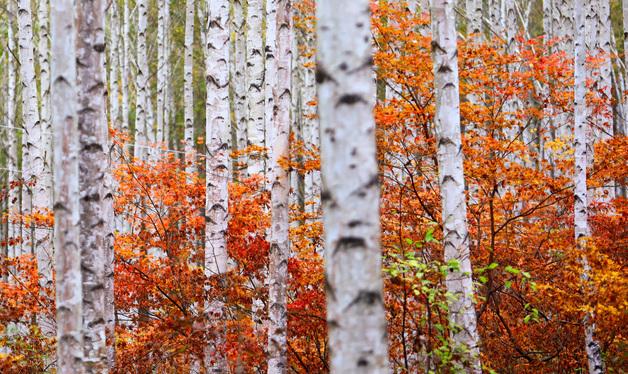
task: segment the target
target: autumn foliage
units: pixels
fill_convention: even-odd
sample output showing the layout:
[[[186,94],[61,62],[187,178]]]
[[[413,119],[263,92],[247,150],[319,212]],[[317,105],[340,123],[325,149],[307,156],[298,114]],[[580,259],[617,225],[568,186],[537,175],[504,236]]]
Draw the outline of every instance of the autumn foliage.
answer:
[[[582,282],[580,254],[575,247],[573,229],[572,143],[573,95],[572,61],[563,53],[551,51],[552,40],[518,38],[515,48],[496,37],[485,42],[460,41],[459,46],[461,104],[469,228],[483,366],[498,373],[540,373],[575,372],[586,367],[582,320],[585,311],[593,311],[608,370],[620,371],[625,368],[627,287],[625,271],[628,242],[628,201],[613,192],[628,179],[628,140],[622,135],[592,143],[595,156],[589,172],[592,235],[586,249],[592,279]],[[268,292],[264,282],[268,259],[269,192],[261,175],[242,179],[237,169],[230,185],[228,247],[231,263],[225,274],[207,279],[204,273],[205,171],[186,176],[180,160],[159,150],[151,162],[132,162],[120,151],[115,162],[116,197],[115,284],[117,373],[188,372],[203,359],[203,347],[220,330],[225,332],[226,344],[217,348],[226,354],[232,372],[254,373],[265,372],[265,327],[253,324],[253,299],[266,302]],[[375,112],[382,195],[381,214],[390,360],[397,373],[448,372],[455,357],[448,349],[447,297],[443,277],[449,265],[442,262],[439,195],[434,126],[433,72],[428,14],[411,15],[403,5],[374,5],[373,27],[379,98]],[[321,212],[305,213],[304,206],[313,202],[295,200],[292,210],[288,337],[289,364],[294,373],[326,373],[327,358]],[[0,263],[0,348],[0,373],[42,372],[46,356],[53,355],[53,337],[43,337],[35,322],[36,314],[54,315],[54,292],[39,287],[34,256],[25,255]],[[296,178],[319,168],[318,148],[293,140],[290,168]],[[591,93],[590,102],[601,120],[591,124],[591,132],[612,125],[612,115],[596,91]],[[296,26],[303,32],[313,32],[313,2],[299,2]],[[227,312],[221,316],[207,316],[206,300],[223,299]],[[21,217],[24,222],[51,227],[51,220]],[[265,308],[258,317],[264,321]]]

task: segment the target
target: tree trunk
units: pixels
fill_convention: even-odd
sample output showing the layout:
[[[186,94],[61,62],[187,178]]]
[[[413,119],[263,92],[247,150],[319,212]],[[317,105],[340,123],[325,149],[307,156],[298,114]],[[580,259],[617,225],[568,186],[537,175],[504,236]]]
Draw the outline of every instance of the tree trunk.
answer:
[[[80,178],[81,235],[80,235],[83,278],[83,335],[85,371],[89,373],[101,373],[107,371],[107,358],[105,324],[105,294],[106,226],[103,214],[104,200],[104,176],[107,165],[105,150],[107,139],[107,125],[104,113],[106,103],[105,98],[104,66],[105,50],[105,0],[81,0],[77,7],[77,39],[78,121],[80,136],[80,152],[79,156]]]
[[[207,0],[208,19],[206,26],[205,54],[207,91],[206,104],[206,207],[205,266],[206,276],[222,278],[227,270],[228,258],[226,234],[228,222],[228,185],[230,178],[229,165],[231,132],[230,124],[229,85],[230,64],[229,21],[229,0]],[[227,371],[227,362],[221,351],[225,342],[224,321],[224,299],[206,300],[206,307],[210,325],[215,327],[216,339],[205,347],[205,367],[209,373],[223,373]]]
[[[129,39],[130,29],[130,23],[129,0],[124,0],[123,18],[122,47],[123,48],[121,66],[122,70],[121,75],[122,103],[122,132],[129,132],[129,70],[130,43]]]
[[[147,141],[146,131],[147,127],[146,120],[146,107],[148,102],[147,95],[147,89],[149,76],[147,54],[146,36],[147,28],[147,0],[137,0],[138,21],[137,28],[137,59],[136,88],[136,109],[135,132],[135,138],[134,157],[139,160],[145,160]]]
[[[109,75],[109,88],[108,93],[110,108],[109,107],[111,124],[114,129],[119,130],[120,126],[120,119],[119,92],[120,88],[119,73],[119,57],[118,57],[120,49],[119,36],[120,30],[119,15],[117,1],[112,1],[109,9],[109,20],[110,42],[111,44],[108,49],[109,53],[109,64],[110,68]]]
[[[46,163],[46,148],[38,108],[37,89],[34,58],[31,7],[30,0],[19,0],[18,5],[18,26],[20,69],[20,76],[22,84],[22,101],[23,125],[24,131],[22,137],[23,150],[22,157],[22,176],[25,181],[33,183],[30,187],[23,186],[22,202],[22,214],[27,216],[33,214],[45,214],[52,205],[49,187],[46,187],[46,176],[50,172],[49,167]],[[52,285],[52,253],[51,238],[47,228],[37,227],[32,224],[22,234],[29,242],[31,253],[35,254],[40,287],[47,288]],[[37,318],[39,327],[44,334],[51,335],[54,327],[52,321],[40,315]]]
[[[479,38],[481,38],[483,13],[482,12],[482,0],[466,0],[467,31],[467,35],[475,34],[479,35]]]
[[[184,112],[184,140],[186,173],[191,174],[196,171],[195,164],[194,125],[193,96],[193,46],[194,36],[195,14],[195,4],[193,0],[186,0],[185,36],[184,37]]]
[[[438,148],[437,153],[439,172],[439,180],[442,202],[443,237],[445,263],[452,266],[446,277],[446,288],[456,299],[449,302],[449,319],[453,351],[459,355],[461,361],[457,363],[464,371],[472,373],[481,373],[479,349],[479,339],[475,311],[473,303],[473,285],[466,214],[465,185],[461,144],[459,89],[455,17],[453,4],[446,0],[434,0],[432,10],[433,54],[435,81],[435,102],[436,108],[435,121]]]
[[[274,53],[276,57],[272,63],[276,77],[272,77],[275,114],[272,118],[272,126],[268,129],[271,133],[270,138],[272,144],[270,181],[271,191],[271,219],[269,265],[268,281],[269,285],[268,372],[270,374],[286,373],[288,369],[287,356],[287,297],[289,246],[289,194],[290,188],[289,173],[281,163],[289,158],[290,109],[292,104],[291,92],[292,60],[292,5],[290,0],[267,1],[267,22],[269,34],[273,36],[267,43],[267,52]],[[275,41],[275,48],[268,48]]]
[[[375,97],[375,84],[372,71],[372,47],[369,0],[357,0],[346,2],[340,8],[334,0],[323,0],[317,5],[318,31],[318,64],[316,76],[318,84],[321,131],[321,150],[323,187],[322,198],[327,255],[326,270],[327,316],[329,333],[330,373],[383,373],[389,370],[387,348],[386,320],[382,293],[378,173],[375,142],[375,124],[372,111]]]
[[[80,205],[79,198],[79,163],[78,159],[79,137],[76,115],[78,107],[77,102],[74,15],[74,0],[54,0],[51,7],[52,55],[51,71],[52,81],[52,122],[54,130],[54,202],[55,220],[54,237],[56,272],[57,369],[57,373],[83,373],[83,364],[81,255],[79,216]]]
[[[248,4],[246,22],[247,31],[246,48],[246,82],[248,109],[247,134],[248,146],[258,147],[248,158],[247,171],[248,175],[261,174],[265,173],[265,157],[262,155],[265,144],[264,111],[265,107],[264,90],[264,63],[262,30],[263,8],[263,4],[262,0],[248,0]]]
[[[234,146],[238,151],[247,148],[247,134],[246,130],[247,116],[246,93],[246,44],[245,31],[244,0],[233,0],[233,19],[232,24],[234,40],[232,42],[233,53],[232,54],[231,73],[233,96],[233,107],[235,130],[235,137],[236,141]],[[239,169],[244,163],[244,158],[240,157],[237,163]],[[236,169],[236,175],[241,175],[240,171]]]
[[[158,45],[157,82],[157,94],[156,133],[156,137],[155,141],[161,145],[164,141],[164,119],[167,83],[168,60],[166,54],[167,33],[168,33],[166,21],[167,18],[166,13],[170,9],[165,5],[170,1],[166,0],[158,0],[158,30],[157,41]]]
[[[574,52],[574,83],[575,87],[574,108],[574,154],[575,158],[574,189],[574,213],[575,239],[579,250],[583,252],[581,256],[583,265],[582,279],[585,284],[589,281],[589,267],[585,251],[587,238],[591,235],[588,220],[587,171],[588,163],[589,143],[587,135],[588,118],[590,114],[586,100],[586,81],[588,73],[586,65],[587,43],[590,37],[586,19],[591,15],[593,1],[587,0],[576,0],[574,10],[576,29],[576,36]],[[584,318],[585,342],[585,348],[588,360],[589,373],[603,373],[603,364],[601,350],[599,344],[594,336],[595,326],[592,313],[587,313]],[[585,15],[585,10],[590,14]]]
[[[16,119],[16,63],[14,53],[9,53],[7,63],[8,76],[7,81],[7,86],[8,92],[6,104],[8,123],[9,127],[7,141],[8,145],[7,166],[8,172],[7,176],[9,182],[17,182],[20,178],[20,173],[18,169],[18,149],[16,132],[19,131]],[[20,211],[18,188],[9,188],[7,201],[8,203],[7,210],[9,214],[8,233],[9,238],[15,239],[21,236],[20,226],[17,222],[17,217]],[[9,15],[8,20],[7,46],[10,51],[15,51],[15,39],[13,18]],[[19,244],[9,244],[7,255],[10,259],[19,255]],[[14,9],[14,5],[11,1],[8,5],[9,13]]]

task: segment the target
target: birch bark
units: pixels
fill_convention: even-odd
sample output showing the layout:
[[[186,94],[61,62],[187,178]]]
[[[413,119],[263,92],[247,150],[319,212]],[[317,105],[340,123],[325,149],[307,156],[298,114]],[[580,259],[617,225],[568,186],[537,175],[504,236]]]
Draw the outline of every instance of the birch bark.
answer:
[[[118,55],[120,50],[119,36],[120,30],[119,15],[117,1],[112,1],[109,7],[109,20],[110,42],[111,44],[108,49],[109,53],[109,65],[110,69],[109,74],[109,87],[108,94],[110,107],[109,108],[111,124],[114,129],[119,129],[120,125],[120,98],[119,93],[120,89],[119,72],[119,59]]]
[[[479,34],[481,39],[482,27],[482,0],[465,0],[466,2],[467,28],[467,34]]]
[[[248,117],[247,122],[247,137],[248,145],[255,147],[261,151],[265,145],[264,110],[265,106],[264,89],[264,65],[262,24],[263,14],[263,4],[262,0],[248,0],[246,20],[246,80]],[[247,171],[248,175],[261,174],[265,173],[265,158],[262,152],[256,152],[248,157]]]
[[[375,84],[372,71],[372,47],[369,0],[357,0],[346,2],[340,8],[334,0],[321,0],[317,7],[318,63],[316,78],[318,84],[320,121],[322,133],[321,146],[325,240],[327,251],[326,273],[327,313],[330,354],[330,372],[335,373],[383,373],[389,371],[386,332],[386,322],[382,291],[379,211],[379,185],[375,143],[375,125],[372,112],[375,98]]]
[[[137,71],[135,79],[136,89],[136,108],[134,157],[139,160],[144,160],[146,154],[147,136],[146,132],[147,126],[146,120],[147,114],[147,89],[149,73],[148,67],[146,37],[147,27],[147,0],[137,0],[138,21],[137,30]]]
[[[185,171],[190,175],[196,171],[195,164],[194,129],[193,94],[193,53],[195,5],[194,0],[186,0],[186,13],[185,24],[184,47],[184,137],[185,159],[186,166]]]
[[[438,142],[437,154],[442,205],[443,237],[445,264],[456,263],[446,275],[446,288],[456,299],[449,302],[449,319],[452,343],[452,349],[460,355],[461,361],[457,363],[463,370],[472,373],[481,373],[477,324],[473,300],[473,287],[466,214],[465,185],[461,144],[459,89],[455,15],[453,4],[447,0],[434,0],[432,8],[432,25],[433,39],[432,46],[434,65],[435,102],[436,106],[435,122]]]
[[[79,136],[77,121],[75,37],[74,20],[74,0],[54,0],[51,7],[52,55],[51,69],[52,81],[52,122],[54,129],[54,165],[55,169],[54,182],[54,205],[55,219],[54,234],[56,274],[57,367],[57,373],[81,373],[83,368],[82,299],[80,228],[79,219],[79,164],[78,160]]]
[[[587,42],[591,40],[588,26],[591,15],[594,1],[588,0],[575,0],[574,9],[574,15],[576,27],[576,37],[574,47],[574,83],[575,87],[574,108],[574,154],[575,158],[574,189],[574,213],[575,239],[579,250],[584,251],[586,247],[586,240],[591,235],[588,220],[587,171],[589,154],[589,143],[587,133],[588,119],[590,115],[586,100],[586,82],[588,73],[585,63],[588,49]],[[592,313],[587,313],[584,318],[585,340],[585,349],[587,354],[589,373],[603,373],[603,364],[600,346],[595,337],[595,326]],[[585,284],[589,279],[589,267],[586,254],[582,253],[583,272],[581,276]]]
[[[158,0],[158,30],[157,41],[158,45],[157,82],[157,102],[156,125],[156,142],[161,144],[164,140],[164,119],[167,83],[167,65],[168,61],[166,57],[167,28],[166,21],[166,13],[169,9],[165,6],[170,0]]]
[[[13,17],[8,17],[7,43],[8,49],[13,52],[8,55],[7,68],[8,72],[7,83],[7,98],[6,107],[8,119],[8,123],[11,129],[7,129],[8,133],[7,141],[9,146],[7,164],[9,182],[16,181],[21,177],[18,168],[18,152],[16,131],[18,131],[16,120],[16,63],[15,58],[13,53],[15,50],[15,38]],[[15,238],[21,236],[20,227],[16,219],[20,211],[18,191],[16,188],[9,188],[8,205],[7,209],[9,213],[8,232],[9,238]],[[18,245],[9,245],[7,257],[12,258],[20,255]],[[9,14],[14,9],[14,5],[11,1],[8,5]]]
[[[287,356],[287,295],[289,246],[289,192],[290,188],[289,173],[281,163],[289,158],[289,134],[291,120],[290,116],[292,101],[291,93],[292,59],[292,0],[276,0],[267,3],[267,15],[276,11],[276,18],[271,16],[267,19],[269,29],[276,33],[269,43],[275,42],[274,54],[276,58],[273,64],[277,75],[273,80],[274,111],[270,139],[272,144],[270,181],[271,191],[271,230],[268,279],[269,287],[268,373],[273,374],[286,373],[288,369]],[[274,26],[269,22],[277,22]]]
[[[129,65],[130,47],[129,43],[130,23],[129,0],[124,0],[123,11],[123,25],[122,42],[121,77],[122,101],[122,131],[126,133],[129,131],[129,87],[128,89],[129,81]]]
[[[234,106],[233,106],[236,139],[235,146],[238,151],[246,148],[248,144],[246,126],[247,122],[246,85],[246,41],[245,30],[246,32],[244,9],[244,0],[233,0],[233,18],[232,22],[233,34],[232,46],[233,50],[232,56],[231,71]],[[238,168],[245,163],[243,158],[238,159]]]
[[[206,4],[208,13],[205,47],[206,79],[207,86],[206,109],[206,200],[205,271],[207,277],[221,277],[227,270],[228,258],[226,234],[228,222],[228,185],[230,177],[229,164],[231,130],[230,125],[229,85],[230,64],[229,0],[207,0]],[[217,331],[215,340],[205,348],[205,368],[211,373],[223,373],[227,371],[227,362],[219,347],[225,344],[224,331]],[[206,300],[206,307],[210,321],[219,330],[224,314],[224,300]]]
[[[107,163],[105,152],[106,145],[105,96],[104,68],[105,46],[105,0],[81,0],[77,5],[77,39],[78,121],[80,140],[79,166],[80,170],[81,246],[81,262],[83,285],[83,334],[85,373],[101,373],[107,371],[107,358],[105,324],[105,291],[106,227],[103,214],[104,200],[104,179]]]

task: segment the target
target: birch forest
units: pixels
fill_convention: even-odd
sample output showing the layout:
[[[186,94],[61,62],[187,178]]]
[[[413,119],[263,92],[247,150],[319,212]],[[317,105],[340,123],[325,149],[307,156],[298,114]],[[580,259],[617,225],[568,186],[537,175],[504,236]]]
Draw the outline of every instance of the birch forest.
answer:
[[[0,0],[0,373],[274,374],[627,373],[628,367],[628,0]]]

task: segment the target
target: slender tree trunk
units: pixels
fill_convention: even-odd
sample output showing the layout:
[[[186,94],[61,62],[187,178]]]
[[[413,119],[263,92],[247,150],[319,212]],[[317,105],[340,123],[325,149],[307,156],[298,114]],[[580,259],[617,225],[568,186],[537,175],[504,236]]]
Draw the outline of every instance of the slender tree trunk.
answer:
[[[190,174],[196,172],[195,163],[194,126],[193,95],[193,47],[194,35],[195,13],[195,4],[193,0],[186,0],[186,9],[184,47],[185,50],[184,63],[184,135],[185,153],[186,173]]]
[[[18,5],[18,27],[20,66],[20,74],[22,85],[22,100],[23,126],[24,130],[22,138],[23,147],[22,166],[23,179],[34,184],[30,187],[23,187],[22,202],[22,214],[27,215],[34,213],[44,214],[52,206],[50,192],[46,185],[46,178],[48,174],[46,162],[46,148],[38,109],[37,90],[34,60],[31,5],[29,0],[19,0]],[[52,283],[52,246],[50,234],[47,228],[37,227],[32,222],[24,235],[28,239],[31,251],[36,256],[39,281],[40,288],[49,288]],[[42,332],[47,335],[51,335],[54,327],[49,319],[42,315],[37,315],[37,322]]]
[[[148,100],[147,96],[149,72],[148,67],[146,38],[147,26],[147,9],[148,5],[147,0],[137,0],[137,7],[138,16],[137,33],[137,70],[135,82],[136,86],[136,108],[135,131],[135,140],[134,157],[139,160],[145,160],[147,141],[147,125],[146,121]]]
[[[38,5],[39,41],[38,46],[38,50],[40,89],[40,124],[42,133],[43,159],[44,165],[41,177],[42,184],[38,193],[41,193],[43,198],[41,207],[52,208],[52,170],[51,166],[52,158],[52,129],[50,121],[51,114],[50,103],[50,72],[49,21],[49,10],[50,4],[49,0],[39,0]],[[51,236],[46,232],[42,232],[38,239],[43,241],[41,245],[45,247],[46,252],[46,261],[50,261],[46,273],[52,274],[52,262],[53,254],[52,249]],[[50,336],[54,336],[54,331],[51,330],[45,333]],[[48,281],[48,286],[52,287],[52,277]]]
[[[161,144],[164,140],[164,119],[167,84],[167,66],[168,60],[166,57],[166,46],[167,38],[166,11],[170,9],[166,8],[166,4],[170,0],[158,0],[158,30],[157,41],[158,45],[157,82],[157,99],[156,128],[156,142]]]
[[[248,157],[247,171],[249,175],[262,174],[265,172],[265,156],[256,157],[255,154],[263,153],[264,141],[265,137],[264,118],[265,99],[264,96],[264,62],[262,30],[263,8],[263,4],[262,0],[248,0],[247,14],[246,19],[247,35],[246,44],[246,82],[248,110],[247,135],[248,146],[258,147],[256,151]]]
[[[273,93],[275,114],[272,118],[272,126],[267,129],[271,132],[270,139],[272,144],[270,181],[271,191],[271,220],[269,266],[268,282],[269,286],[268,373],[273,374],[286,373],[288,369],[287,356],[287,297],[289,246],[289,192],[290,188],[289,173],[281,163],[290,157],[289,152],[290,110],[292,103],[291,92],[292,60],[292,0],[276,0],[267,2],[267,10],[268,34],[274,37],[267,42],[267,53],[271,44],[275,41],[275,48],[270,49],[270,53],[274,53],[276,57],[272,63],[276,76],[273,80]],[[270,22],[277,22],[273,26]]]
[[[467,34],[478,34],[481,38],[482,28],[482,22],[483,18],[482,7],[482,0],[465,0],[466,4],[467,26]]]
[[[590,13],[595,11],[592,6],[595,1],[585,0],[575,0],[574,13],[575,11],[576,36],[574,54],[574,83],[575,87],[574,108],[574,145],[575,151],[574,196],[574,213],[575,239],[578,247],[582,252],[582,258],[583,268],[582,277],[585,287],[589,280],[590,267],[585,252],[587,238],[591,235],[588,220],[587,171],[589,154],[589,142],[587,134],[588,118],[590,114],[586,100],[586,81],[588,73],[586,68],[587,42],[590,38],[589,31],[587,25]],[[587,313],[584,318],[585,342],[585,348],[588,360],[589,373],[604,373],[601,349],[594,335],[595,331],[594,317],[592,313]]]
[[[453,4],[447,0],[434,0],[432,10],[433,53],[435,82],[435,101],[436,107],[435,122],[437,134],[439,177],[442,205],[443,237],[445,264],[457,263],[447,274],[446,283],[447,289],[456,299],[449,303],[449,315],[452,344],[452,349],[460,355],[461,360],[458,364],[466,369],[460,369],[473,373],[481,373],[477,324],[473,300],[473,287],[466,214],[465,187],[461,141],[459,97],[459,89],[455,17]]]
[[[16,132],[19,130],[16,121],[16,63],[14,55],[15,47],[14,20],[12,16],[8,16],[8,21],[7,44],[9,51],[7,63],[8,76],[7,85],[7,99],[6,106],[8,122],[9,127],[7,140],[8,144],[8,156],[7,160],[8,178],[9,183],[18,181],[20,174],[18,168],[18,152]],[[20,212],[18,188],[9,188],[8,195],[8,205],[7,209],[9,213],[8,231],[8,237],[14,239],[20,236],[20,227],[17,221],[17,217]],[[12,258],[19,255],[18,244],[9,245],[7,257]],[[9,1],[8,8],[10,15],[14,8],[14,4]]]
[[[275,51],[277,40],[277,0],[265,0],[265,22],[266,26],[265,35],[265,46],[264,50],[265,54],[264,86],[265,106],[264,110],[265,130],[265,138],[264,142],[269,145],[269,152],[273,152],[270,148],[272,141],[270,138],[272,132],[271,128],[274,124],[274,110],[276,106],[274,92],[277,86],[277,62],[275,56]],[[273,166],[269,162],[265,174],[271,173]],[[267,187],[270,188],[270,181]]]
[[[247,134],[246,130],[247,116],[246,93],[246,44],[245,29],[244,0],[233,0],[233,18],[232,25],[234,38],[232,43],[233,51],[232,55],[231,74],[234,105],[233,109],[235,121],[235,135],[236,141],[235,146],[238,151],[247,148]],[[238,159],[238,168],[244,163],[244,158]],[[236,174],[240,175],[239,170]]]
[[[83,278],[83,335],[85,371],[89,373],[102,373],[107,371],[107,358],[105,324],[105,296],[106,226],[103,214],[104,200],[104,176],[108,162],[105,154],[107,126],[104,113],[106,104],[105,97],[104,67],[105,49],[105,0],[81,0],[77,5],[77,38],[78,120],[80,136],[80,152],[79,156],[80,178],[81,236],[80,234]]]
[[[322,0],[317,5],[318,33],[318,64],[316,76],[318,84],[321,131],[321,150],[323,187],[322,198],[327,255],[326,270],[327,306],[330,358],[330,373],[383,373],[389,371],[386,332],[386,321],[382,290],[379,205],[379,185],[375,143],[375,124],[372,112],[375,98],[375,84],[372,71],[372,48],[369,0],[357,0],[346,2],[340,8],[334,0]]]
[[[130,44],[129,38],[130,30],[130,23],[129,0],[124,0],[123,13],[123,26],[122,39],[121,69],[122,69],[121,76],[122,102],[122,132],[128,132],[129,130],[129,68]]]
[[[207,0],[208,19],[206,32],[205,51],[207,93],[206,102],[206,139],[207,143],[206,172],[206,202],[205,271],[207,277],[223,277],[228,265],[228,257],[226,236],[228,220],[228,183],[230,179],[229,162],[231,133],[230,124],[229,83],[230,66],[229,19],[229,0]],[[209,373],[223,373],[227,371],[227,363],[221,349],[225,342],[225,331],[216,331],[216,339],[205,348],[205,367]],[[224,323],[224,300],[206,300],[206,307],[214,328],[221,328]]]
[[[109,88],[108,93],[110,108],[109,106],[111,124],[113,128],[118,129],[120,128],[120,98],[119,93],[120,89],[119,72],[119,59],[120,47],[119,36],[120,30],[119,15],[117,1],[111,1],[111,5],[109,7],[109,21],[110,41],[111,45],[108,46],[109,56],[109,64],[110,68],[109,75]]]
[[[79,163],[78,159],[79,137],[76,114],[78,109],[77,102],[74,15],[74,0],[54,0],[51,6],[52,54],[51,73],[52,79],[52,122],[54,129],[54,196],[55,225],[54,232],[56,275],[57,369],[57,373],[83,373],[82,296],[81,267],[79,180]]]
[[[41,172],[41,149],[39,149],[41,136],[41,130],[39,126],[39,116],[37,102],[37,94],[33,48],[32,22],[30,2],[26,0],[19,0],[18,5],[18,43],[20,63],[19,75],[22,87],[22,105],[23,127],[24,131],[22,137],[22,178],[26,181],[30,181],[38,175],[37,171]],[[32,209],[33,188],[23,185],[22,192],[22,214],[30,216]],[[33,252],[33,240],[32,227],[25,227],[23,233],[24,239],[30,248],[29,252]],[[39,168],[36,172],[34,163],[38,157]]]
[[[163,135],[162,140],[166,148],[171,148],[171,127],[173,122],[171,117],[174,115],[174,108],[172,91],[171,72],[171,44],[170,21],[171,16],[170,13],[170,1],[166,0],[164,4],[164,29],[165,33],[164,38],[164,74],[165,78],[164,97],[164,115],[163,113],[164,122]]]

